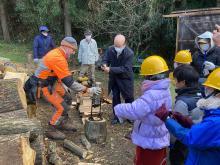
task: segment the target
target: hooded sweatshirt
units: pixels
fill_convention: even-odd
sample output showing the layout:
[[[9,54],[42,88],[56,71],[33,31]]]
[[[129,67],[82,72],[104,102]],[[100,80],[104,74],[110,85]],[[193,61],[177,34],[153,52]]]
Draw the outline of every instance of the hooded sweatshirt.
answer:
[[[215,97],[211,97],[207,99],[200,99],[197,104],[197,105],[200,109],[204,111],[204,115],[203,119],[201,123],[195,124],[190,129],[182,127],[181,125],[171,118],[166,120],[166,125],[169,131],[179,140],[188,147],[189,151],[185,165],[219,165],[220,159],[220,103],[220,98]]]
[[[203,67],[203,65],[205,61],[209,61],[218,66],[220,66],[220,49],[215,46],[213,40],[212,41],[213,34],[210,32],[208,31],[200,35],[195,38],[195,44],[198,49],[193,55],[193,59],[191,65],[195,67],[195,68],[198,72],[199,73],[201,78],[206,77],[203,74],[204,65]],[[210,41],[210,48],[205,52],[202,50],[200,48],[198,43],[199,39],[209,39]]]
[[[169,133],[164,123],[158,118],[154,115],[157,109],[161,107],[163,103],[166,105],[167,109],[171,110],[172,106],[172,101],[170,91],[169,89],[170,81],[169,79],[162,79],[164,80],[153,81],[145,80],[142,84],[142,89],[143,95],[131,103],[127,103],[119,104],[114,107],[115,113],[119,118],[124,118],[134,120],[134,126],[131,138],[132,138],[132,142],[136,145],[141,147],[145,149],[161,149],[169,146],[169,137],[170,139]]]

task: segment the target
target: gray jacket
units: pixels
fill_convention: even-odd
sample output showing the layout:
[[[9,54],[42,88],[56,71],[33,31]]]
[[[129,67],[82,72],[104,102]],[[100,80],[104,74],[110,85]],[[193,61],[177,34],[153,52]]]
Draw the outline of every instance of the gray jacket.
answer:
[[[95,40],[93,38],[89,43],[85,40],[87,39],[82,39],[84,40],[81,40],[78,53],[78,59],[80,63],[85,64],[95,64],[95,63],[98,59],[99,56],[98,51],[97,44]]]

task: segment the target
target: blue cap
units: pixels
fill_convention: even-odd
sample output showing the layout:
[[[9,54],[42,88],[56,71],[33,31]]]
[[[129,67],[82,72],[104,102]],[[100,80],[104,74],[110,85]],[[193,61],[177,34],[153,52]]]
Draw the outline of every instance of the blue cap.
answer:
[[[49,31],[48,27],[43,25],[44,26],[40,26],[39,29],[40,32],[45,31],[49,32]]]

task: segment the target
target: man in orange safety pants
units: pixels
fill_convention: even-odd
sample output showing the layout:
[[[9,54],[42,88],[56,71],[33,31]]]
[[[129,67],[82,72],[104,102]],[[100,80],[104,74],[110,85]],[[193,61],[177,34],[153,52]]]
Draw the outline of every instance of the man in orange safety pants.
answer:
[[[34,75],[38,78],[38,82],[41,89],[43,95],[45,99],[55,107],[55,111],[49,122],[49,128],[46,132],[46,136],[53,139],[65,139],[65,134],[59,131],[61,130],[69,131],[73,132],[77,130],[71,125],[68,119],[68,111],[69,107],[65,98],[66,98],[67,94],[62,84],[65,84],[68,88],[77,92],[87,92],[92,95],[101,93],[101,89],[97,87],[88,88],[80,84],[74,80],[68,68],[67,60],[71,54],[74,54],[77,49],[77,44],[76,40],[72,37],[65,37],[61,42],[60,47],[54,49],[47,53],[40,62],[36,70]]]

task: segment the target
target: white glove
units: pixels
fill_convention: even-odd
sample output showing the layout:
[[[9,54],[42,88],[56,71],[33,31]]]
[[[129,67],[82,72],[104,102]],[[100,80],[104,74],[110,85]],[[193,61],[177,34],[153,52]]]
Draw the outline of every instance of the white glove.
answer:
[[[204,69],[206,69],[210,71],[210,70],[214,70],[216,67],[212,62],[206,61],[204,63]]]
[[[36,65],[39,61],[39,59],[35,58],[34,61],[34,62]]]
[[[88,88],[88,93],[92,95],[94,94],[97,95],[101,94],[101,90],[102,91],[100,87],[90,87],[92,88]]]

